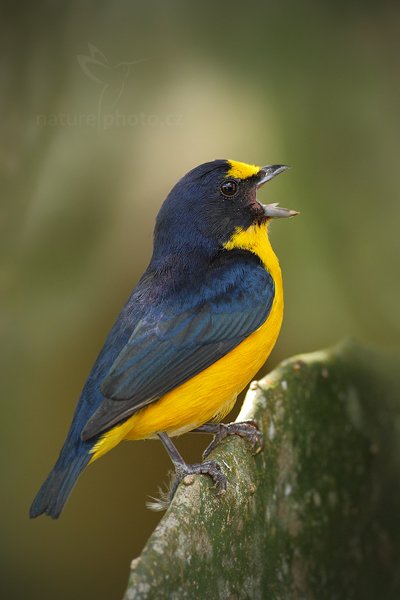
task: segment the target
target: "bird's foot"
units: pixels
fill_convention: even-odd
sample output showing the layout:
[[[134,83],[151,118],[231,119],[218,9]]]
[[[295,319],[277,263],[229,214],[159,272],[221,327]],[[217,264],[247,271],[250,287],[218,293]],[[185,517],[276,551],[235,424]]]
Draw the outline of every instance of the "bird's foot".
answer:
[[[191,484],[193,479],[192,475],[202,474],[209,475],[212,479],[217,490],[218,495],[224,494],[227,486],[227,480],[225,476],[222,472],[219,464],[213,460],[195,464],[187,464],[169,437],[165,432],[158,432],[159,437],[167,451],[175,467],[175,478],[170,488],[167,500],[170,503],[180,482],[183,481],[187,484]]]
[[[221,440],[231,435],[236,435],[245,439],[250,443],[253,453],[256,454],[260,453],[264,447],[264,440],[256,422],[252,420],[241,422],[237,422],[226,424],[222,423],[216,424],[206,424],[203,426],[198,428],[198,431],[202,431],[208,433],[214,433],[214,437],[212,441],[203,453],[203,458],[206,458],[216,447]]]
[[[213,460],[195,464],[184,464],[177,467],[176,471],[178,482],[186,479],[186,477],[198,474],[202,474],[209,475],[212,479],[217,490],[218,495],[224,494],[227,486],[227,479],[221,470],[219,463]]]
[[[171,487],[169,494],[169,501],[172,501],[178,486],[182,480],[187,486],[192,483],[192,475],[202,474],[209,475],[213,481],[218,495],[222,495],[226,492],[227,484],[227,479],[221,470],[221,468],[217,461],[212,460],[196,464],[187,464],[187,463],[176,465],[176,475]]]

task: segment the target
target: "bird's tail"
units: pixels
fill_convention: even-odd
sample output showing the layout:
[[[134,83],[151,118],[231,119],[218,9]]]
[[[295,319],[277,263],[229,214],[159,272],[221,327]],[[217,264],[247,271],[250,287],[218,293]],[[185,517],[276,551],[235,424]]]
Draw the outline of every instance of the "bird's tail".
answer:
[[[42,514],[46,514],[54,519],[58,518],[81,472],[90,460],[91,456],[88,452],[84,452],[75,456],[66,463],[62,454],[56,464],[39,490],[30,508],[29,514],[32,519]]]

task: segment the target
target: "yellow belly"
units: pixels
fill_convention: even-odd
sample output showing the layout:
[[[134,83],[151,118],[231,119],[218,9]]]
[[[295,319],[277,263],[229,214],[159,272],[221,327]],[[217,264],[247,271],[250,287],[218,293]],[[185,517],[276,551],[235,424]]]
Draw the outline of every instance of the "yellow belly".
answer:
[[[264,324],[229,353],[191,379],[172,390],[155,402],[137,412],[124,422],[104,434],[94,447],[92,461],[103,455],[124,439],[137,440],[153,437],[161,430],[172,436],[182,434],[210,421],[222,419],[232,408],[238,395],[246,386],[265,362],[274,346],[280,330],[283,316],[283,297],[281,275],[278,262],[271,249],[274,261],[271,256],[268,266],[275,283],[275,294],[270,314]]]

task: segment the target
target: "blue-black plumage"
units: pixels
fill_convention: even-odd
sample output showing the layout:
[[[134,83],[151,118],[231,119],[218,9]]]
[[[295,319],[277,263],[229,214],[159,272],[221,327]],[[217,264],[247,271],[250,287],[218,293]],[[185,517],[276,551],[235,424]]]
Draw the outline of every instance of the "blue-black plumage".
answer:
[[[93,450],[103,433],[192,378],[229,353],[266,321],[271,310],[275,294],[274,279],[257,254],[246,248],[228,248],[227,244],[238,231],[245,231],[255,223],[260,224],[266,220],[264,208],[255,199],[257,184],[266,173],[262,169],[237,163],[252,170],[244,177],[231,177],[233,161],[218,160],[196,167],[180,180],[169,194],[158,214],[154,236],[154,250],[149,266],[132,293],[117,319],[90,373],[79,400],[68,435],[56,464],[39,491],[30,509],[31,518],[44,513],[54,518],[58,517],[80,473],[91,460]],[[240,188],[240,194],[226,195],[220,191],[227,179]]]

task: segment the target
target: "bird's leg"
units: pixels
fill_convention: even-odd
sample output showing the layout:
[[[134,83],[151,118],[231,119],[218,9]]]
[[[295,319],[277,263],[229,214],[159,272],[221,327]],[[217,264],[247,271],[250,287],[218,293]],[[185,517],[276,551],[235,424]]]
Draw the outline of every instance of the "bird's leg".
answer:
[[[172,500],[179,483],[188,475],[197,474],[206,474],[211,477],[218,491],[218,495],[225,493],[227,482],[225,475],[222,472],[219,464],[215,461],[208,461],[197,464],[187,464],[169,437],[165,432],[158,432],[158,435],[169,455],[174,465],[176,473],[176,478],[172,486],[169,499]]]
[[[212,434],[215,436],[212,441],[203,453],[203,458],[207,457],[210,453],[218,444],[221,440],[231,435],[237,435],[249,441],[255,454],[261,452],[264,447],[264,442],[262,433],[259,431],[257,423],[252,420],[241,422],[236,422],[227,424],[221,423],[207,423],[191,431],[196,432]]]

